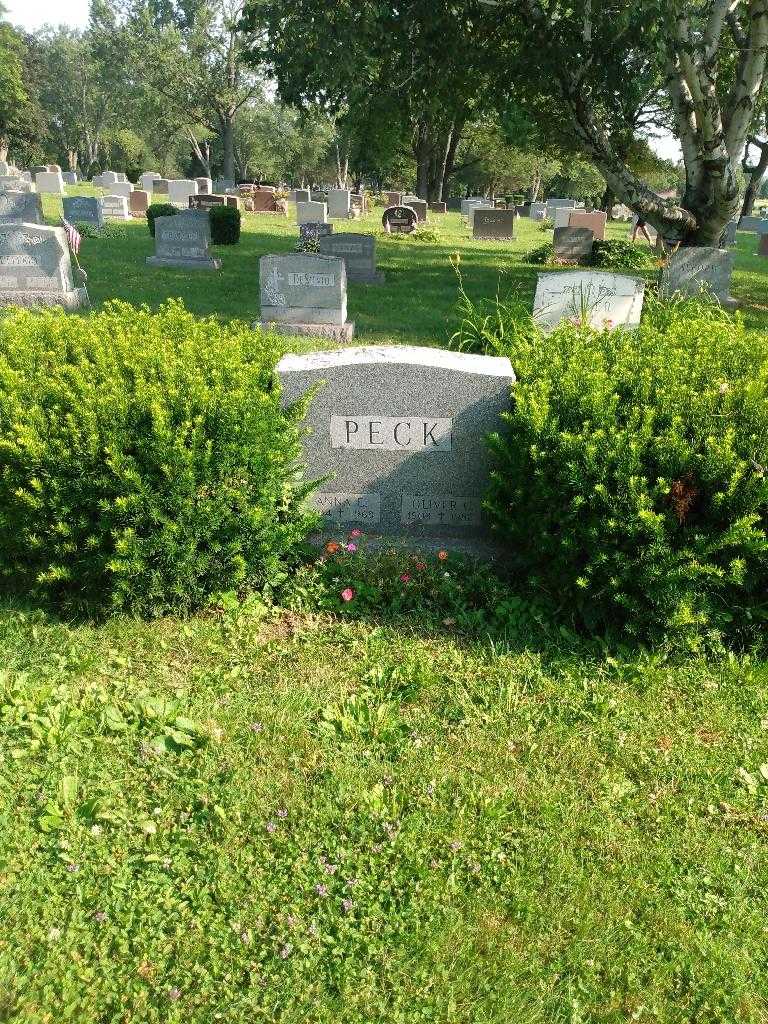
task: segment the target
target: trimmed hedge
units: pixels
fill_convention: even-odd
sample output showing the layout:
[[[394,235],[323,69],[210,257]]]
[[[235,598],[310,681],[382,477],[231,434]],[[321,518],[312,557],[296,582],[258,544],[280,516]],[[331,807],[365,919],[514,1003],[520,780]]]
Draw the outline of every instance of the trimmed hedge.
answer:
[[[150,234],[154,237],[155,233],[155,227],[154,222],[157,217],[174,216],[180,212],[175,206],[169,203],[154,203],[149,205],[146,214]]]
[[[295,467],[301,455],[299,418],[303,408],[283,412],[273,370],[282,342],[238,322],[222,325],[215,318],[197,319],[178,301],[169,301],[156,313],[120,302],[109,302],[101,312],[75,317],[58,310],[9,312],[0,322],[0,579],[75,611],[120,610],[144,614],[187,611],[202,606],[213,592],[264,587],[281,581],[292,558],[316,519],[302,503],[308,488],[297,479]]]
[[[226,205],[219,205],[210,207],[209,214],[212,244],[225,245],[237,244],[240,240],[241,226],[241,213],[238,208]]]
[[[751,639],[768,616],[768,356],[763,337],[747,331],[741,318],[698,300],[665,304],[647,295],[643,321],[636,330],[600,332],[566,323],[546,337],[528,322],[524,330],[507,329],[494,351],[507,351],[519,377],[505,431],[490,438],[497,462],[488,503],[496,531],[509,545],[526,576],[561,601],[576,623],[590,629],[617,628],[640,639],[666,637],[695,647],[707,638],[716,643],[729,632]]]

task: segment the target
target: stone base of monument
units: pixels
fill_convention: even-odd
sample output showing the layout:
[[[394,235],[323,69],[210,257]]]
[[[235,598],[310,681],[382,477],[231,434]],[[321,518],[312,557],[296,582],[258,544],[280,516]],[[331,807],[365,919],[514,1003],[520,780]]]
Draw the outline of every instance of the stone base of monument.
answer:
[[[82,287],[63,292],[45,291],[26,291],[0,290],[0,307],[9,306],[15,306],[25,308],[62,307],[68,310],[76,310],[90,307],[90,302],[86,288]]]
[[[288,323],[262,320],[254,322],[253,327],[273,331],[278,334],[290,336],[301,336],[329,338],[342,344],[349,344],[353,339],[355,326],[354,322],[348,321],[342,324],[318,323]]]
[[[212,258],[208,259],[196,259],[170,258],[154,256],[146,257],[146,264],[155,267],[164,267],[203,270],[221,270],[221,260]]]

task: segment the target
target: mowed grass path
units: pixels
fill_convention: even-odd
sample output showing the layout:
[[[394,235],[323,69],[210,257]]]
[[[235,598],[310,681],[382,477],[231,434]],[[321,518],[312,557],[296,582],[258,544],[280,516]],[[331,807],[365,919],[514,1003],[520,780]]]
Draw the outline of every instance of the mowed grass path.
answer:
[[[524,261],[524,256],[552,236],[521,217],[516,240],[507,242],[475,242],[459,214],[430,215],[430,224],[440,232],[440,242],[432,243],[377,238],[377,259],[387,278],[385,286],[349,285],[348,292],[348,315],[356,324],[356,339],[361,342],[444,346],[456,328],[457,279],[449,258],[458,252],[467,293],[474,299],[515,293],[532,309],[538,268]],[[110,221],[108,237],[84,240],[80,261],[88,274],[88,291],[95,306],[113,297],[155,307],[169,297],[180,297],[194,313],[253,321],[259,317],[259,257],[265,254],[291,251],[298,237],[293,204],[289,204],[289,217],[244,214],[241,241],[237,246],[214,247],[223,264],[220,273],[148,268],[144,259],[155,251],[145,220],[126,223]],[[744,302],[743,312],[750,326],[768,330],[768,260],[757,255],[757,235],[739,233],[732,293]],[[379,230],[382,210],[377,208],[357,223],[334,221],[334,231]],[[45,197],[45,213],[50,223],[58,222],[62,209],[58,197]],[[609,238],[627,238],[627,224],[615,223],[608,226]],[[68,194],[97,194],[92,187],[69,188]]]
[[[523,610],[504,636],[489,637],[424,610],[401,619],[356,620],[316,613],[300,579],[289,607],[267,610],[257,604],[149,623],[117,618],[98,624],[67,623],[18,604],[0,607],[0,1022],[55,1024],[422,1024],[764,1024],[768,1018],[768,859],[768,667],[744,656],[679,664],[636,650],[612,655]],[[523,296],[532,297],[536,271],[519,257],[546,237],[524,221],[515,243],[472,243],[456,215],[442,219],[440,245],[380,240],[380,261],[390,277],[385,288],[350,288],[350,310],[361,340],[443,345],[452,330],[457,285],[447,257],[457,250],[471,295],[493,295],[501,269]],[[119,227],[82,249],[95,303],[114,297],[154,305],[179,294],[195,312],[248,319],[258,316],[258,255],[292,248],[296,225],[273,218],[247,217],[242,245],[223,249],[220,275],[151,270],[142,262],[153,246],[143,223]],[[767,288],[752,236],[742,235],[734,291],[752,303],[746,313],[759,327]],[[439,570],[464,578],[452,551]]]

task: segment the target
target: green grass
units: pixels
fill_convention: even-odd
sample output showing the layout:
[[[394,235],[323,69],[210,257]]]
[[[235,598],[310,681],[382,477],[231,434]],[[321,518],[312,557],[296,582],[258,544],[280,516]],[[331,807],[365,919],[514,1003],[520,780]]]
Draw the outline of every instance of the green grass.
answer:
[[[0,1020],[38,1024],[199,1024],[265,1021],[360,1024],[622,1024],[633,1021],[673,1024],[763,1024],[768,1018],[768,938],[764,910],[768,824],[768,669],[744,656],[679,664],[630,649],[612,656],[527,607],[500,632],[462,608],[446,617],[429,609],[355,619],[312,610],[312,578],[300,576],[282,609],[246,602],[185,620],[66,623],[17,603],[0,609]],[[536,270],[519,259],[545,236],[524,221],[515,244],[473,243],[454,214],[441,220],[442,244],[379,241],[379,259],[389,278],[385,288],[350,286],[350,312],[361,340],[443,344],[453,330],[456,282],[447,257],[458,250],[470,295],[492,295],[500,273],[525,296],[532,297]],[[242,245],[221,250],[222,273],[193,275],[144,267],[152,245],[144,224],[120,226],[82,248],[93,301],[120,298],[153,305],[179,294],[195,312],[250,319],[258,315],[258,255],[291,248],[296,226],[275,218],[246,217]],[[751,236],[741,235],[734,287],[754,325],[764,327],[768,292]],[[469,578],[451,557],[435,571],[447,594]],[[390,560],[380,569],[394,580],[403,567]]]
[[[550,238],[535,223],[521,217],[515,242],[475,242],[459,214],[430,215],[430,223],[440,230],[441,243],[393,240],[381,235],[377,238],[377,260],[387,279],[384,286],[348,285],[348,317],[356,323],[356,338],[361,342],[445,345],[455,327],[456,277],[449,261],[452,254],[459,253],[467,292],[472,299],[494,295],[497,289],[516,292],[532,309],[537,273],[543,269],[523,261],[524,255]],[[299,236],[291,203],[289,217],[244,214],[241,241],[237,246],[213,247],[223,265],[221,271],[208,273],[146,267],[144,259],[155,251],[145,221],[109,222],[108,237],[84,240],[80,260],[88,275],[88,291],[95,306],[113,297],[157,307],[167,297],[180,296],[194,313],[252,320],[259,319],[258,258],[267,253],[290,251]],[[732,293],[741,300],[749,327],[768,329],[768,262],[757,255],[757,235],[739,233]],[[334,222],[334,231],[380,230],[381,208],[357,222]],[[60,218],[60,199],[46,196],[45,211],[51,223]],[[627,224],[615,223],[608,225],[608,238],[627,238]],[[97,194],[89,185],[67,190],[71,194]]]

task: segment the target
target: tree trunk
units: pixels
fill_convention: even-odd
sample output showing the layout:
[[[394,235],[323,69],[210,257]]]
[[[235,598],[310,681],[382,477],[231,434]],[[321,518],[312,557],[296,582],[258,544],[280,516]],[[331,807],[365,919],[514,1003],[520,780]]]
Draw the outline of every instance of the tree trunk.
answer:
[[[758,164],[753,168],[745,167],[745,171],[749,174],[749,178],[741,211],[741,216],[751,216],[755,201],[758,195],[760,187],[768,169],[768,142],[761,143],[756,140],[749,140],[760,147],[760,158]]]
[[[76,149],[67,149],[67,158],[70,171],[76,172],[78,164],[78,154]]]
[[[221,136],[221,140],[223,152],[223,178],[234,179],[235,175],[234,156],[234,115],[228,112],[221,117],[222,127]]]
[[[416,127],[413,151],[417,167],[417,176],[416,193],[420,198],[428,201],[430,164],[431,150],[428,125],[424,121],[419,121]]]
[[[9,139],[3,136],[0,136],[0,160],[5,162],[7,160],[9,149]]]
[[[606,212],[608,221],[613,220],[612,213],[613,208],[615,205],[615,194],[611,188],[607,186],[603,195],[601,205],[602,210]]]
[[[453,174],[456,160],[456,156],[464,125],[464,121],[455,122],[452,126],[448,143],[439,194],[437,201],[443,201],[448,189],[448,183]]]

